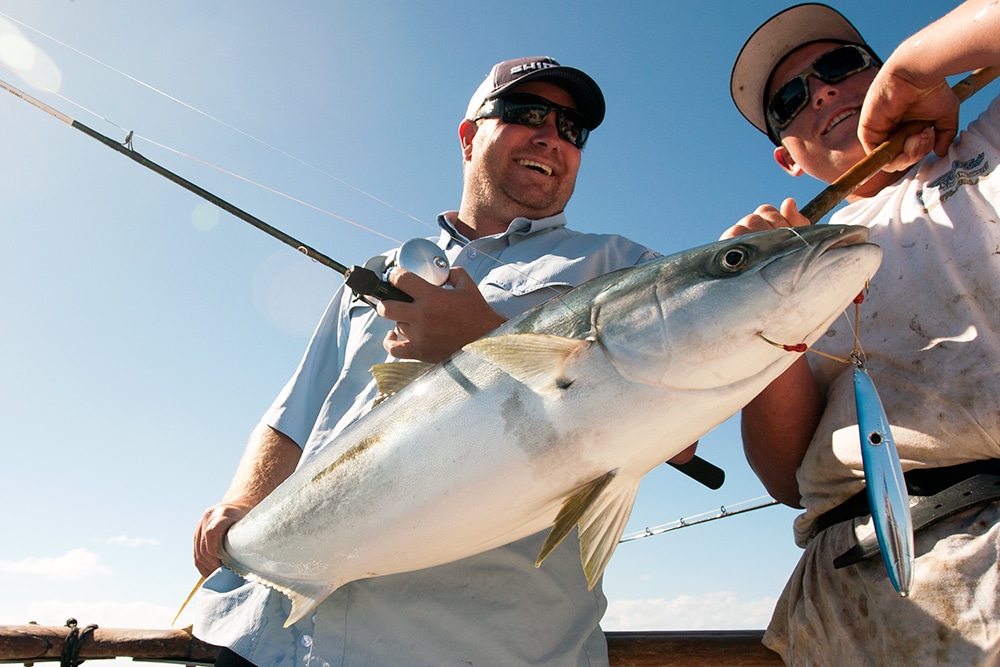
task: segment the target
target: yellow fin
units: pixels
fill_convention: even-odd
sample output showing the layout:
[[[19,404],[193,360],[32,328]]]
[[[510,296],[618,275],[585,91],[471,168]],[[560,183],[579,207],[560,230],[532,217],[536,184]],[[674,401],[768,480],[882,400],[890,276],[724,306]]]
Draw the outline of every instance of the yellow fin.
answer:
[[[544,560],[562,541],[574,526],[579,526],[581,561],[590,590],[596,585],[616,548],[631,512],[638,489],[638,482],[617,482],[617,471],[611,471],[585,485],[565,501],[544,544],[536,561],[536,567],[540,566]]]
[[[580,543],[581,559],[589,588],[593,589],[603,573],[620,541],[633,507],[639,486],[638,481],[629,484],[623,480],[616,480],[587,511],[580,524]]]
[[[434,364],[417,361],[407,361],[405,362],[388,362],[375,365],[370,369],[377,382],[378,393],[373,403],[374,407],[391,396],[397,393],[430,369]]]
[[[567,360],[576,352],[591,345],[590,341],[545,334],[510,334],[481,338],[465,346],[463,350],[480,357],[498,366],[512,377],[538,392],[556,389],[566,389],[573,380],[565,375]]]
[[[580,522],[585,513],[604,489],[614,478],[616,471],[609,472],[583,486],[565,501],[556,518],[553,527],[546,540],[536,561],[536,567],[540,565],[544,560],[561,542],[572,529],[576,525]]]
[[[196,584],[182,604],[180,608],[171,623],[171,627],[173,627],[195,594],[204,583],[206,580],[206,576],[201,576]]]

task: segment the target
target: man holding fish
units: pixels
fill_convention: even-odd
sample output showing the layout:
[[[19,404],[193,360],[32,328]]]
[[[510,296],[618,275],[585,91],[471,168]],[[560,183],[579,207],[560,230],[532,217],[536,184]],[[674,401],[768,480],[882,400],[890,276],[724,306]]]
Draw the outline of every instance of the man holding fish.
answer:
[[[797,5],[770,18],[746,41],[732,71],[731,92],[739,111],[775,144],[774,159],[790,175],[808,174],[830,184],[909,119],[934,122],[907,139],[900,155],[850,196],[848,206],[833,215],[833,223],[865,225],[883,252],[883,263],[860,307],[857,343],[880,393],[906,476],[916,533],[914,581],[907,598],[896,595],[878,558],[840,557],[871,532],[849,359],[855,348],[855,324],[843,319],[814,348],[825,356],[806,354],[743,410],[744,449],[751,465],[775,499],[806,511],[795,520],[795,539],[806,550],[778,602],[763,642],[793,665],[993,665],[1000,659],[1000,501],[1000,211],[1000,99],[959,134],[957,101],[944,77],[1000,64],[1000,5],[994,0],[970,0],[904,42],[883,64],[849,21],[825,4]],[[790,199],[777,207],[763,206],[722,235],[727,237],[784,226],[810,224]]]
[[[414,572],[366,579],[342,586],[304,618],[283,629],[290,607],[285,596],[219,567],[219,549],[226,532],[296,469],[370,409],[377,390],[369,369],[387,358],[438,362],[515,315],[600,274],[649,261],[659,254],[620,236],[577,233],[568,229],[563,211],[572,194],[585,141],[604,118],[605,102],[599,86],[585,73],[542,57],[499,62],[474,94],[459,128],[465,182],[460,209],[438,216],[442,232],[436,242],[453,266],[444,289],[396,266],[388,278],[414,301],[381,301],[375,310],[343,288],[335,295],[299,367],[254,432],[224,501],[207,510],[195,532],[195,564],[208,580],[197,596],[196,635],[224,648],[218,664],[290,665],[491,664],[607,665],[607,646],[598,623],[607,605],[599,583],[591,590],[582,571],[578,540],[569,538],[547,558],[544,569],[534,567],[545,537],[543,533],[463,560]]]

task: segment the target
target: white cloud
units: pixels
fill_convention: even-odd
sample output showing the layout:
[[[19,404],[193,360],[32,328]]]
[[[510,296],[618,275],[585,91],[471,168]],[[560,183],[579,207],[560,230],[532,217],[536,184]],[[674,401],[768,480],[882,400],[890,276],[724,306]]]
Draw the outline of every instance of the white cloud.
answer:
[[[736,591],[718,591],[699,596],[681,595],[671,599],[661,598],[611,601],[601,624],[604,630],[611,631],[642,630],[715,630],[738,629],[764,629],[769,621],[776,600],[768,596],[753,600],[740,600]]]
[[[49,599],[28,601],[20,623],[25,622],[23,618],[48,626],[63,626],[69,617],[75,618],[81,627],[92,623],[104,628],[167,629],[178,610],[148,602],[118,602],[103,600],[69,600]]]
[[[30,557],[17,561],[6,561],[0,560],[0,574],[11,574],[35,576],[42,576],[54,579],[72,580],[97,575],[111,575],[113,570],[101,563],[97,554],[85,549],[72,549],[62,556],[47,558]]]
[[[123,535],[107,539],[108,544],[114,544],[129,547],[133,547],[148,546],[152,547],[159,546],[160,544],[159,540],[147,538],[131,538]]]

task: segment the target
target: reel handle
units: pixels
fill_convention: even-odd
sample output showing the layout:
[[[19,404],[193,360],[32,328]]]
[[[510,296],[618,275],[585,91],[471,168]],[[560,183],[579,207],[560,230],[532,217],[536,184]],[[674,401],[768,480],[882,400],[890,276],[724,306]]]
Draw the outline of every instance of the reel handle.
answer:
[[[374,297],[380,300],[397,300],[407,302],[413,302],[412,297],[383,279],[375,271],[353,264],[344,274],[345,284],[358,295]]]

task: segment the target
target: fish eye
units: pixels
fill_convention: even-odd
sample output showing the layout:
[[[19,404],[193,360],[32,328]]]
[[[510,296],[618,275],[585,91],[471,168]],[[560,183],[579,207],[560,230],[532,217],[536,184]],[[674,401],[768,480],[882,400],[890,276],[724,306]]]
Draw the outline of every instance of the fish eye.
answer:
[[[719,265],[721,269],[727,272],[737,272],[745,268],[749,262],[750,256],[748,249],[744,246],[737,245],[723,251],[718,258]]]

